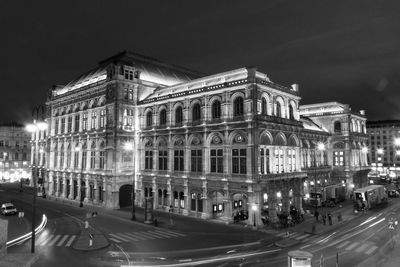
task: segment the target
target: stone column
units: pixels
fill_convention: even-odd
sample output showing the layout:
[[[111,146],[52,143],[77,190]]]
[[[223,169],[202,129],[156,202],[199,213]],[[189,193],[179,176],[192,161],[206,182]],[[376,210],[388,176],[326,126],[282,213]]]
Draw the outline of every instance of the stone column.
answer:
[[[94,182],[94,196],[93,203],[95,204],[99,203],[99,193],[101,192],[99,192],[97,179],[95,179]]]
[[[59,197],[60,195],[60,179],[58,171],[56,174],[56,197]]]
[[[68,197],[70,200],[74,200],[74,186],[73,175],[71,172],[70,177],[70,193]]]
[[[81,179],[82,174],[80,174],[78,175],[77,184],[77,196],[75,196],[75,200],[78,201],[82,200],[81,199]]]
[[[54,180],[53,171],[50,171],[49,174],[49,183],[50,181],[48,188],[48,193],[49,195],[53,195],[54,191],[53,193],[54,185],[55,181]]]
[[[67,198],[67,194],[66,196],[67,191],[66,188],[67,190],[67,185],[66,181],[67,177],[66,179],[66,173],[63,173],[63,187],[62,198]]]
[[[103,191],[102,194],[103,192],[102,196],[103,194],[102,203],[103,206],[106,200],[107,195],[106,192],[106,177],[103,177],[103,189],[102,189]]]
[[[189,207],[189,203],[190,199],[189,197],[190,193],[189,192],[189,188],[187,179],[185,179],[184,184],[184,200],[185,206],[183,210],[182,211],[183,215],[189,215],[190,208]]]
[[[271,188],[268,193],[269,198],[268,199],[268,204],[269,208],[268,209],[268,213],[270,218],[270,222],[273,223],[275,223],[279,221],[277,215],[276,204],[277,206],[277,199],[276,195],[275,188]]]
[[[86,175],[85,180],[85,187],[86,185],[85,192],[86,190],[85,195],[84,202],[87,203],[89,202],[90,198],[90,190],[89,179],[89,175]]]

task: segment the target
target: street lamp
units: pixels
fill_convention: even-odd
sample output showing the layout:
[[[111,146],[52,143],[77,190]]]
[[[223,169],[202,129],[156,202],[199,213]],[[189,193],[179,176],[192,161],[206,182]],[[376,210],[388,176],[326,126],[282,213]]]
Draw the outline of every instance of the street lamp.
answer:
[[[253,226],[256,227],[256,216],[257,206],[255,203],[252,205],[253,217]]]
[[[315,212],[317,212],[318,203],[317,192],[317,163],[315,167],[314,180],[314,184],[315,202]],[[320,142],[317,145],[317,149],[320,153],[321,154],[322,152],[320,159],[323,159],[323,151],[325,150],[325,147],[324,143]],[[318,164],[321,165],[321,164],[322,163]]]
[[[136,176],[135,167],[135,157],[133,157],[133,165],[132,190],[132,211],[131,220],[136,220],[135,211],[135,174]],[[124,150],[132,153],[133,155],[134,148],[134,144],[130,142],[128,142],[124,144]]]
[[[39,131],[43,131],[47,129],[47,124],[45,120],[45,106],[41,105],[34,108],[33,108],[32,112],[33,124],[30,124],[26,125],[26,130],[31,133],[32,133],[32,141],[36,141],[33,138],[35,132]],[[35,228],[36,202],[37,187],[36,170],[32,172],[33,194],[32,210],[31,239],[31,253],[35,253]],[[34,166],[31,167],[34,168]]]

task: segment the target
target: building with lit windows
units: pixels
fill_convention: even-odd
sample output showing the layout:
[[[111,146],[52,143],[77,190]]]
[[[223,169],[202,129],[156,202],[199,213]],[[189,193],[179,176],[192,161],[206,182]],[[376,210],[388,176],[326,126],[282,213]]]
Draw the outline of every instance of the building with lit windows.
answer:
[[[368,176],[370,169],[367,158],[367,153],[370,149],[368,146],[368,137],[366,129],[366,117],[364,109],[357,112],[350,109],[349,105],[336,102],[327,102],[300,106],[300,114],[307,117],[331,134],[329,141],[330,145],[327,156],[332,167],[331,176],[331,183],[336,184],[342,183],[347,185],[347,192],[351,192],[355,186],[357,188],[369,185]]]
[[[385,120],[383,121],[369,121],[366,126],[369,137],[370,150],[369,151],[369,156],[372,168],[376,175],[377,176],[387,177],[391,178],[400,177],[400,120]]]
[[[306,193],[319,188],[310,186],[311,181],[326,186],[334,183],[346,186],[354,182],[348,173],[360,159],[357,153],[364,144],[365,115],[351,112],[347,105],[342,114],[321,116],[312,113],[312,106],[307,108],[309,116],[301,116],[300,93],[297,84],[288,87],[272,82],[267,75],[254,68],[242,68],[212,75],[205,75],[130,52],[122,52],[99,63],[98,67],[80,76],[65,86],[56,86],[50,91],[47,103],[47,155],[46,167],[48,171],[45,183],[49,197],[67,199],[113,208],[118,208],[131,205],[131,192],[134,187],[136,205],[142,206],[150,200],[154,209],[163,210],[206,219],[213,218],[230,222],[234,213],[243,209],[249,213],[248,224],[259,225],[263,214],[268,213],[272,221],[277,220],[277,214],[288,211],[291,205],[302,211],[303,199]],[[327,122],[335,118],[340,122],[340,131],[334,131],[338,126]]]
[[[30,168],[29,164],[30,160],[30,136],[24,129],[23,125],[16,123],[4,123],[0,125],[0,182],[13,182],[20,181],[20,179],[30,179]]]

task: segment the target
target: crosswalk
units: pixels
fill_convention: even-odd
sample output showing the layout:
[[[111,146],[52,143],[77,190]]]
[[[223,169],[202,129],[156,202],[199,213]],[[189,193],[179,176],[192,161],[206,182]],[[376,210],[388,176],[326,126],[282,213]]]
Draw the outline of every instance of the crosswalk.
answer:
[[[116,243],[131,242],[138,242],[148,240],[160,239],[185,237],[187,235],[180,233],[176,232],[167,230],[154,230],[152,231],[130,232],[125,232],[115,233],[109,234],[109,240],[110,240]]]
[[[359,253],[363,253],[369,255],[376,251],[379,248],[372,242],[364,242],[362,243],[354,241],[346,240],[340,240],[331,244],[331,246],[335,246],[338,249]],[[282,238],[290,238],[304,242],[307,241],[311,242],[312,241],[317,241],[316,243],[321,243],[323,240],[325,244],[324,238],[319,237],[310,233],[290,232],[289,233],[285,232],[279,233],[274,235]],[[319,242],[317,239],[321,239]]]
[[[58,235],[52,234],[50,235],[43,235],[36,241],[36,245],[39,246],[47,246],[66,247],[70,247],[77,237],[76,235]]]

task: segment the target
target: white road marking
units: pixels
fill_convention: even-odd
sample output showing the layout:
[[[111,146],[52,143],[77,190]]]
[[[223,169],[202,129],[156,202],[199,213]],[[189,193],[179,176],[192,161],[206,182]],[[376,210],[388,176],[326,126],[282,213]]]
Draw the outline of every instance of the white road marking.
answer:
[[[295,238],[296,240],[300,240],[305,238],[309,236],[311,234],[305,234],[301,236]]]
[[[63,246],[62,245],[68,237],[70,235],[65,235],[56,246],[61,247],[59,246]]]
[[[133,236],[131,237],[135,238],[140,240],[138,241],[142,240],[146,240],[148,239],[141,236],[136,235],[135,231],[134,233],[129,233],[129,236]]]
[[[347,247],[346,246],[346,250],[351,250],[355,248],[355,247],[359,245],[359,242],[354,242],[354,243],[350,245]]]
[[[124,233],[124,237],[129,239],[133,241],[140,241],[138,239],[130,235],[128,234],[130,233]]]
[[[371,247],[367,252],[366,250],[365,254],[369,255],[373,253],[378,247],[376,246]]]
[[[361,252],[369,246],[371,244],[365,243],[367,244],[364,244],[359,247],[355,250],[355,252],[360,253]]]
[[[51,235],[40,244],[37,245],[42,246],[43,246],[50,240],[55,236],[53,235]]]
[[[52,241],[48,243],[48,246],[52,246],[57,242],[60,237],[61,239],[61,235],[57,235]]]
[[[162,236],[166,238],[171,238],[171,236],[160,232],[153,231],[152,233],[155,234],[159,234],[157,235]]]
[[[72,235],[66,245],[66,247],[72,246],[71,245],[72,243],[76,237],[76,235],[73,235],[73,237]]]
[[[337,248],[341,248],[345,246],[351,242],[349,241],[344,241],[344,242],[337,246]]]
[[[179,233],[171,231],[166,231],[162,232],[162,233],[174,235],[176,236],[176,235],[184,237],[185,235],[186,237],[186,235]],[[157,230],[154,232],[159,232],[161,231],[157,231]]]
[[[117,234],[108,234],[111,236],[118,239],[122,240],[126,242],[129,242],[130,240],[120,236]]]

